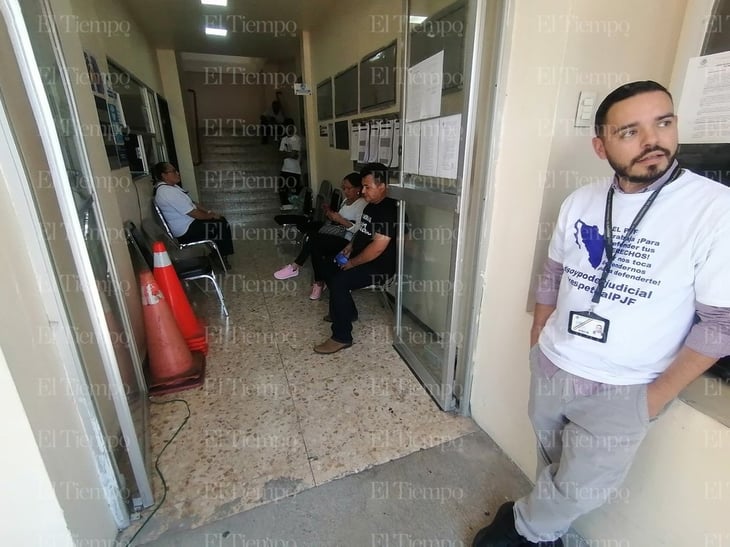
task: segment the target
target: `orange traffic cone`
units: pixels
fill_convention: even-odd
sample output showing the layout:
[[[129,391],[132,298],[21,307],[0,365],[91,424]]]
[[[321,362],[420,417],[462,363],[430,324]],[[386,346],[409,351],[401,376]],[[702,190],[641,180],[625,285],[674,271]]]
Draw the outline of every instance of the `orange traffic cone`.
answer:
[[[191,351],[201,351],[207,355],[208,345],[204,328],[195,315],[180,282],[163,243],[159,241],[153,244],[154,261],[154,276],[160,288],[165,295],[182,334]]]
[[[146,271],[140,274],[140,282],[142,295],[143,315],[146,331],[150,367],[149,368],[148,383],[150,394],[168,393],[202,385],[204,377],[205,358],[201,352],[191,353],[186,344],[161,291],[150,272]]]

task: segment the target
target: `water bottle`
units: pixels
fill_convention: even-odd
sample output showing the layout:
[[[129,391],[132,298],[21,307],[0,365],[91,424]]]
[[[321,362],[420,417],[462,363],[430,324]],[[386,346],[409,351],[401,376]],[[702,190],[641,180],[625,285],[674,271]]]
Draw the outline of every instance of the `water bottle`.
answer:
[[[341,266],[345,264],[349,261],[348,257],[346,256],[341,252],[336,255],[334,260],[337,264]]]

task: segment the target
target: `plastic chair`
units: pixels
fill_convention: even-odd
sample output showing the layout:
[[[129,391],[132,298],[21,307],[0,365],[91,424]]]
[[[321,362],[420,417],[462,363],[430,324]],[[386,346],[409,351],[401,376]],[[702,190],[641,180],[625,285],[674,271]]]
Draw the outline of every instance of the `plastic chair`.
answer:
[[[225,316],[229,315],[222,292],[218,283],[210,256],[208,255],[186,258],[180,258],[170,252],[170,258],[177,275],[183,281],[193,281],[204,278],[211,281],[221,305],[222,312]],[[148,224],[148,229],[152,229],[153,233],[146,231],[146,235],[129,220],[124,225],[125,233],[128,240],[142,256],[151,271],[154,267],[154,256],[149,238],[156,240],[162,239],[168,247],[168,239]]]
[[[227,268],[216,243],[211,240],[202,240],[184,243],[180,242],[172,233],[168,224],[159,208],[152,199],[152,205],[153,215],[158,225],[164,230],[168,240],[176,246],[181,251],[184,249],[202,245],[205,246],[214,251],[218,258],[218,260],[224,273],[227,273]]]

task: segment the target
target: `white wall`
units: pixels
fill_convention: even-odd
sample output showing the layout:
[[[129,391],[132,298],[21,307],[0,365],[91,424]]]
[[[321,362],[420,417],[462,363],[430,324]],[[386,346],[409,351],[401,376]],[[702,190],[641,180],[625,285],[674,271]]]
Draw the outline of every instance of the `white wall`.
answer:
[[[6,363],[4,354],[0,348],[0,410],[5,424],[0,435],[0,442],[7,449],[0,451],[0,467],[3,471],[2,483],[5,494],[0,500],[0,513],[13,516],[6,519],[0,533],[0,542],[5,545],[17,545],[40,546],[52,544],[58,546],[73,545],[72,538],[39,452],[34,436]]]
[[[330,148],[328,137],[319,137],[319,125],[331,123],[335,120],[318,122],[316,112],[316,85],[326,78],[346,69],[360,61],[363,56],[390,43],[399,35],[402,4],[400,0],[378,0],[369,2],[341,2],[333,4],[331,12],[322,21],[321,25],[309,33],[304,33],[304,76],[312,88],[314,93],[305,99],[305,106],[309,127],[307,142],[313,187],[316,188],[321,180],[328,180],[336,187],[344,175],[353,171],[353,164],[349,157],[349,151]],[[336,120],[376,116],[380,114],[399,111],[397,106],[340,117]]]
[[[529,378],[527,355],[531,315],[526,309],[535,263],[542,261],[557,205],[570,190],[596,176],[608,174],[607,166],[592,157],[589,133],[571,128],[580,89],[596,90],[600,98],[623,81],[649,78],[670,84],[677,44],[685,17],[686,0],[659,0],[599,2],[588,0],[521,0],[511,3],[512,25],[507,31],[508,46],[502,122],[496,133],[499,147],[493,191],[493,216],[491,225],[471,403],[473,418],[531,478],[534,474],[535,458],[534,439],[527,415]],[[577,521],[576,529],[600,545],[610,545],[609,540],[625,540],[631,545],[722,545],[713,534],[724,533],[724,542],[730,541],[726,523],[730,508],[730,496],[716,485],[730,486],[730,436],[726,428],[682,403],[676,403],[651,431],[625,484],[628,502],[609,505]]]

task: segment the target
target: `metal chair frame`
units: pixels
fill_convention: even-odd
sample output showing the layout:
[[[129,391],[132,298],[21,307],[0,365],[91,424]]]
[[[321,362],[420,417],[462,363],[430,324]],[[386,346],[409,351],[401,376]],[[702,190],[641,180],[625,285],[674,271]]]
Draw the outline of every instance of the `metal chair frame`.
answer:
[[[210,259],[209,255],[180,260],[171,255],[171,261],[179,278],[183,281],[195,281],[201,279],[207,279],[211,281],[220,303],[223,314],[228,318],[229,315],[221,289],[216,278],[214,269]],[[153,253],[149,243],[149,237],[156,239],[156,234],[143,233],[143,231],[135,226],[131,221],[127,221],[124,225],[125,232],[128,240],[139,252],[151,270],[153,267]]]
[[[209,247],[217,256],[222,269],[224,273],[227,273],[227,268],[224,260],[215,242],[211,240],[202,240],[184,243],[179,241],[172,233],[170,228],[161,211],[153,199],[152,204],[152,208],[159,225],[163,228],[169,240],[175,244],[181,251],[186,248],[202,245]]]

